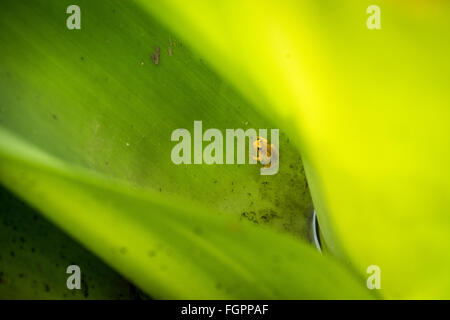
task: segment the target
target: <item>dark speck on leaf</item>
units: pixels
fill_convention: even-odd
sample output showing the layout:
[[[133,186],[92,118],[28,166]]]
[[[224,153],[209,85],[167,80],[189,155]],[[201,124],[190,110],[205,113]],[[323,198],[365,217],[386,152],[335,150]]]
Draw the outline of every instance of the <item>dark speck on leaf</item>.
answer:
[[[58,119],[56,115],[54,114],[52,114],[53,119],[56,120]]]
[[[50,291],[50,288],[48,284],[45,284],[45,291],[48,292]]]
[[[253,211],[249,211],[251,212],[242,212],[241,215],[241,221],[243,218],[255,223],[258,223],[256,217],[256,213]]]
[[[148,254],[149,256],[150,257],[155,257],[156,255],[156,251],[155,250],[151,250],[151,252],[150,250]]]
[[[121,249],[120,247],[120,253],[122,254],[126,254],[127,252],[127,248],[126,247],[122,247]]]

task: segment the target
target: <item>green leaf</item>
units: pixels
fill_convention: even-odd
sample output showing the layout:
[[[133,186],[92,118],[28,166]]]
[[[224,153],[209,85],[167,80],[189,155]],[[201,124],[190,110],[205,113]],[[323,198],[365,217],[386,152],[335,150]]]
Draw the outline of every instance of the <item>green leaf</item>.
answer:
[[[381,11],[381,30],[368,30],[366,9],[375,3],[368,1],[284,1],[280,2],[240,1],[191,1],[188,6],[181,0],[169,0],[162,3],[141,1],[141,5],[186,39],[221,74],[265,112],[269,112],[288,128],[301,149],[312,194],[326,244],[334,254],[353,266],[359,274],[365,274],[369,264],[381,267],[382,291],[386,298],[450,298],[450,280],[448,272],[450,267],[448,231],[450,227],[450,161],[448,124],[450,120],[450,92],[448,88],[450,69],[450,16],[449,3],[445,1],[411,2],[377,1]]]
[[[140,297],[138,290],[99,259],[55,226],[42,217],[39,213],[28,206],[2,187],[0,189],[0,299],[135,299]],[[81,290],[68,290],[66,284],[67,278],[71,275],[66,273],[66,268],[75,263],[81,268]]]
[[[273,176],[260,176],[260,166],[252,165],[183,165],[177,166],[170,160],[171,150],[177,143],[171,141],[171,133],[178,128],[185,128],[193,132],[194,120],[202,120],[204,129],[217,128],[224,132],[228,128],[277,128],[271,121],[255,112],[255,108],[221,79],[197,56],[192,54],[187,46],[133,4],[79,2],[82,9],[82,30],[69,31],[61,21],[65,16],[66,5],[61,2],[35,1],[16,3],[5,1],[1,16],[1,42],[5,44],[2,53],[0,81],[2,101],[0,124],[49,153],[68,161],[128,182],[134,187],[156,190],[162,193],[181,195],[205,206],[231,214],[238,218],[252,216],[256,222],[264,224],[306,240],[310,238],[311,201],[299,154],[282,130],[280,140],[282,162],[279,173]],[[157,46],[161,47],[161,59],[157,67],[149,58]],[[172,56],[168,53],[169,41],[173,41]]]
[[[131,2],[77,1],[82,9],[82,30],[68,31],[64,23],[66,4],[60,1],[2,1],[0,13],[0,42],[2,46],[0,65],[0,181],[73,237],[155,298],[371,298],[363,279],[359,279],[331,258],[324,257],[304,241],[310,238],[311,204],[299,154],[287,136],[281,136],[280,151],[283,161],[278,175],[266,177],[260,175],[258,166],[176,166],[170,161],[171,133],[176,128],[191,128],[194,120],[203,120],[204,126],[222,129],[243,127],[270,128],[276,124],[271,114],[263,115],[216,74],[180,40]],[[273,230],[240,220],[245,212],[254,212],[255,222],[270,226]],[[157,47],[161,47],[161,62],[155,66],[149,56]],[[171,57],[166,46],[176,38],[177,44]]]
[[[319,255],[314,249],[287,236],[246,223],[239,223],[227,216],[213,215],[207,210],[196,207],[182,199],[166,198],[155,192],[139,192],[120,183],[58,160],[0,130],[0,142],[1,176],[4,183],[46,214],[52,220],[73,236],[156,298],[174,299],[178,298],[217,299],[280,299],[305,298],[309,299],[370,298],[369,291],[362,286],[363,280],[359,280],[333,260]]]

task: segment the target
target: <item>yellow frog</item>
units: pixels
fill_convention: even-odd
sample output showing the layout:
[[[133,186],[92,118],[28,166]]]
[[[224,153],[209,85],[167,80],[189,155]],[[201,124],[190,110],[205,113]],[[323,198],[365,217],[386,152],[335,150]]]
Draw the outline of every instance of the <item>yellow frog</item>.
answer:
[[[261,161],[259,162],[264,163],[264,167],[269,167],[275,163],[278,162],[279,158],[279,152],[277,148],[274,144],[268,144],[268,140],[260,136],[258,136],[256,140],[253,142],[253,146],[257,152],[257,156],[252,156],[254,160]]]

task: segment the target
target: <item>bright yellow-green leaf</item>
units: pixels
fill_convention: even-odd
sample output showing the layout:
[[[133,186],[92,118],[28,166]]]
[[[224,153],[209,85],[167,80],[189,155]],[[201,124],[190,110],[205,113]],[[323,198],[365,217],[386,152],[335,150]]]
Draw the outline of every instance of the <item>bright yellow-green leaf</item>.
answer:
[[[289,128],[302,150],[313,197],[327,246],[333,253],[352,264],[363,275],[370,264],[381,267],[383,294],[389,298],[450,298],[449,258],[450,198],[450,136],[448,127],[450,122],[450,4],[446,1],[376,1],[381,10],[381,30],[369,30],[365,24],[370,15],[365,12],[374,1],[192,1],[168,0],[163,3],[140,1],[141,5],[187,39],[203,57],[268,115],[276,117]]]

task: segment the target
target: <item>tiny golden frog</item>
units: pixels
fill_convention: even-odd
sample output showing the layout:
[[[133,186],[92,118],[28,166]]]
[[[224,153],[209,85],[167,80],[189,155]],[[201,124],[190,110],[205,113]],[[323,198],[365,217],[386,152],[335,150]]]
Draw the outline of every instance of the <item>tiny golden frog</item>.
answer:
[[[252,156],[255,160],[259,161],[264,164],[264,167],[270,167],[272,163],[273,164],[279,161],[279,152],[277,148],[274,144],[268,144],[268,140],[260,136],[258,136],[256,140],[253,142],[253,146],[257,152],[257,156]]]

